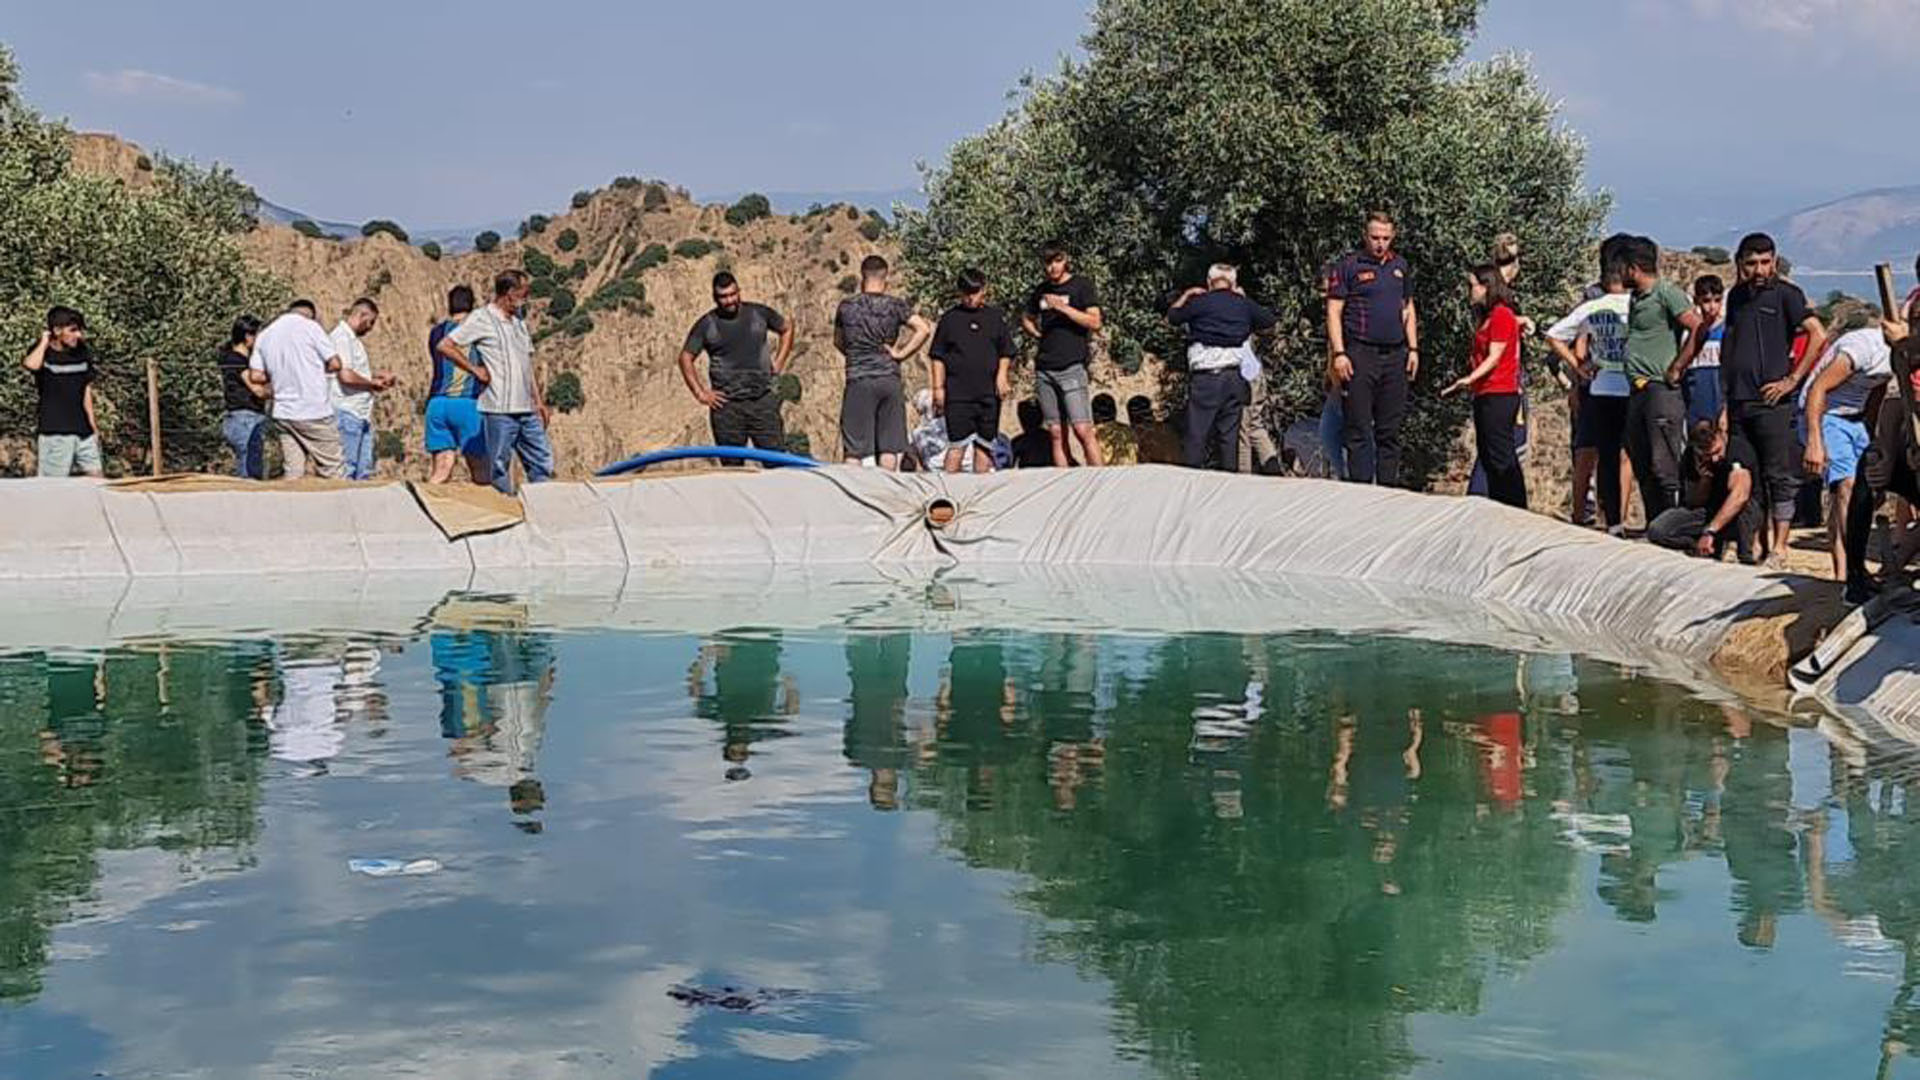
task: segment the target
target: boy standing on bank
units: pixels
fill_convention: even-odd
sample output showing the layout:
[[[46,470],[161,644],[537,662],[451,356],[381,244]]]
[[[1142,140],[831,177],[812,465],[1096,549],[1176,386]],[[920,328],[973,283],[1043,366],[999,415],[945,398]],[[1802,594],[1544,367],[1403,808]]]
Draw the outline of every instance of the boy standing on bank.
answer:
[[[944,466],[948,473],[961,473],[969,445],[973,448],[975,473],[988,473],[993,467],[991,448],[997,438],[1002,401],[1009,395],[1012,336],[1004,315],[998,307],[987,304],[986,276],[977,269],[965,269],[958,277],[959,303],[942,316],[934,331],[930,351],[933,406],[944,417],[949,446]]]
[[[1034,289],[1022,319],[1024,332],[1040,341],[1036,362],[1036,381],[1043,422],[1050,439],[1054,466],[1069,466],[1068,431],[1079,446],[1086,465],[1098,467],[1105,464],[1092,419],[1089,368],[1091,335],[1103,328],[1103,314],[1097,290],[1090,281],[1073,273],[1070,256],[1063,243],[1055,240],[1041,247],[1044,281]]]
[[[93,385],[96,374],[86,342],[86,329],[81,313],[66,307],[53,307],[47,315],[47,327],[36,346],[25,357],[22,366],[33,375],[38,394],[37,471],[40,477],[69,477],[76,468],[87,477],[102,476],[102,460],[95,419]]]

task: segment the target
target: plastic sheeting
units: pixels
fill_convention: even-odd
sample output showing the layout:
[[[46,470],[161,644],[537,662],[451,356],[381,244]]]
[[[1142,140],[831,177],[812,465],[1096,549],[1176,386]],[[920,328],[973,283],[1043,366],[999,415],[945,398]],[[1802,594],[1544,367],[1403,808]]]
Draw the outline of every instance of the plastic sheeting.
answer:
[[[674,568],[803,571],[816,580],[842,566],[851,582],[888,567],[926,579],[935,572],[1107,571],[1101,591],[1125,598],[1130,610],[1158,607],[1162,623],[1204,612],[1196,628],[1226,625],[1235,613],[1213,595],[1300,608],[1259,621],[1392,631],[1397,612],[1429,611],[1422,632],[1468,642],[1490,626],[1515,625],[1573,651],[1704,665],[1712,661],[1736,625],[1801,609],[1792,581],[1621,541],[1481,500],[1433,496],[1309,480],[1276,480],[1149,466],[1129,469],[1024,471],[985,476],[903,475],[848,468],[714,473],[625,481],[532,485],[525,490],[526,522],[503,531],[448,540],[401,486],[360,486],[345,490],[169,493],[119,490],[79,481],[18,481],[6,485],[14,526],[0,532],[0,579],[40,583],[33,592],[61,594],[89,580],[259,576],[304,581],[328,576],[397,573],[423,581],[512,582],[551,575],[615,583],[672,577]],[[1175,571],[1218,571],[1262,582],[1289,581],[1292,592],[1243,592],[1208,584],[1170,593],[1152,584],[1182,579]],[[937,499],[952,504],[952,522],[933,528],[925,511]]]

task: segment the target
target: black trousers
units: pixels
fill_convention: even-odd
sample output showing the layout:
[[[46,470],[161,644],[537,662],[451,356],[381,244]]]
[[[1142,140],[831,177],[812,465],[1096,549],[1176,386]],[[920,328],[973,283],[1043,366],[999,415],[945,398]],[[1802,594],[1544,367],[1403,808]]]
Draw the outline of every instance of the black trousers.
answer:
[[[1625,432],[1626,448],[1642,498],[1644,512],[1650,525],[1662,512],[1681,505],[1681,483],[1680,466],[1686,443],[1686,407],[1682,390],[1657,379],[1633,392],[1628,401]]]
[[[1759,478],[1772,521],[1792,521],[1801,485],[1797,436],[1794,429],[1794,403],[1790,397],[1770,406],[1758,401],[1738,401],[1727,404],[1728,430],[1742,434],[1757,453],[1761,474]]]
[[[1515,432],[1521,409],[1521,396],[1517,393],[1500,393],[1475,396],[1472,403],[1476,448],[1479,463],[1486,476],[1488,496],[1502,504],[1523,509],[1527,508],[1527,494],[1524,471],[1517,453]]]
[[[1213,466],[1221,471],[1237,471],[1240,434],[1244,411],[1250,398],[1250,387],[1235,367],[1193,372],[1189,380],[1188,406],[1184,448],[1187,465],[1194,468],[1207,468],[1210,451],[1216,460]]]
[[[1690,508],[1671,508],[1661,513],[1650,523],[1647,533],[1648,541],[1658,546],[1691,553],[1719,506],[1710,509]],[[1734,521],[1714,535],[1714,555],[1716,559],[1723,558],[1726,547],[1734,544],[1739,562],[1750,565],[1755,562],[1757,536],[1763,517],[1758,499],[1751,498]]]
[[[1906,452],[1910,424],[1904,405],[1890,389],[1875,422],[1872,441],[1861,459],[1847,509],[1844,541],[1849,585],[1864,585],[1867,581],[1866,556],[1875,511],[1886,494],[1894,494],[1920,505],[1920,476]]]
[[[1405,344],[1383,345],[1351,340],[1346,344],[1354,375],[1343,390],[1348,481],[1398,487],[1401,474],[1401,432],[1409,391],[1407,373],[1408,351]]]
[[[1630,398],[1589,396],[1586,401],[1586,429],[1590,436],[1597,456],[1595,479],[1603,519],[1609,528],[1622,524],[1625,514],[1620,488],[1620,459],[1624,447]]]

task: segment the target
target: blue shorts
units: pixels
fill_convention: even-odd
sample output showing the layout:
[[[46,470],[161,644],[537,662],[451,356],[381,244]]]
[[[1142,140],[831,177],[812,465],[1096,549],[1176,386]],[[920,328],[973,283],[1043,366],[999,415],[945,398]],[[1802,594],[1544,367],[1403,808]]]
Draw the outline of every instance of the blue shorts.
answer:
[[[486,441],[476,399],[434,397],[429,400],[425,414],[425,450],[431,454],[458,450],[465,457],[485,459],[487,455]]]
[[[1870,437],[1865,423],[1859,419],[1839,417],[1829,413],[1822,417],[1822,436],[1827,458],[1823,479],[1829,489],[1846,480],[1854,478],[1861,459],[1870,442]],[[1804,440],[1806,418],[1804,412],[1800,418],[1801,433]]]

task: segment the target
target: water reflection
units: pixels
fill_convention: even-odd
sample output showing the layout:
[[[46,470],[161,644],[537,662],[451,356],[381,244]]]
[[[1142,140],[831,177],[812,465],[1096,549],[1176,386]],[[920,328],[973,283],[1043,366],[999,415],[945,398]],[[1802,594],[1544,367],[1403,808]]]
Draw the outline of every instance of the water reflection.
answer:
[[[384,800],[501,802],[524,837],[500,830],[555,883],[590,877],[634,836],[661,828],[651,790],[703,786],[732,796],[699,822],[743,861],[735,876],[678,881],[688,851],[654,839],[643,898],[682,925],[720,924],[722,941],[782,918],[811,933],[910,915],[887,906],[901,863],[923,858],[1006,872],[1031,937],[1017,946],[1021,965],[1058,967],[1100,984],[1120,1048],[1164,1075],[1370,1077],[1411,1073],[1427,1062],[1416,1017],[1481,1017],[1502,981],[1561,950],[1573,916],[1597,910],[1619,934],[1681,919],[1713,889],[1712,950],[1689,957],[1781,985],[1885,977],[1884,1018],[1830,1038],[1873,1041],[1884,1068],[1907,1056],[1920,1015],[1920,846],[1905,802],[1912,775],[1901,762],[1837,755],[1824,739],[1593,661],[1390,640],[1200,634],[1149,638],[977,628],[803,636],[750,626],[705,637],[556,635],[516,596],[456,592],[434,606],[410,638],[315,634],[287,640],[125,647],[88,655],[0,657],[0,999],[24,1004],[44,990],[55,928],[91,911],[108,852],[147,849],[179,854],[178,886],[216,864],[236,870],[299,828],[304,802],[263,834],[261,805],[283,784],[310,799],[386,770],[409,790],[355,789],[352,819],[378,822]],[[568,927],[579,956],[617,948],[593,933],[618,913],[564,887],[519,907],[488,908],[488,932],[544,940],[519,921]],[[778,846],[804,834],[862,847],[856,911],[819,907],[820,876]],[[548,780],[592,787],[617,766],[628,785],[584,813],[599,833],[542,832]],[[791,778],[794,761],[822,771],[772,839],[726,826]],[[834,1031],[833,1045],[885,1042],[894,1001],[861,982],[858,1031]],[[1857,959],[1838,971],[1787,957],[1796,919]],[[447,876],[439,902],[453,906],[486,894],[485,877]],[[430,743],[429,772],[408,772],[386,747]],[[915,937],[918,966],[975,944]],[[300,930],[351,952],[354,936],[330,925]],[[724,970],[738,957],[713,954],[675,975]],[[506,980],[470,992],[480,1016]],[[278,978],[302,979],[301,962],[281,958]],[[662,943],[617,942],[636,956]],[[431,965],[431,938],[410,945]]]

